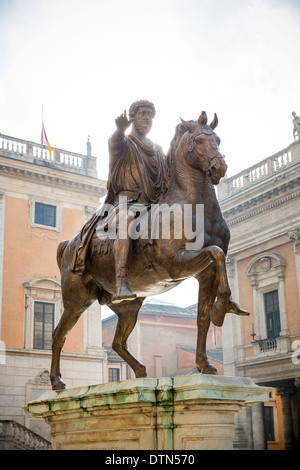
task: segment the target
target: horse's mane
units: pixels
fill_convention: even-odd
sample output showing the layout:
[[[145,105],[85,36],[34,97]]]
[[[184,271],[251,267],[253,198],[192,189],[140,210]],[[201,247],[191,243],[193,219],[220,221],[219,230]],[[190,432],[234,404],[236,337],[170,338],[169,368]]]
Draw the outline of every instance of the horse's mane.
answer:
[[[170,143],[169,149],[166,155],[164,165],[164,189],[162,193],[163,196],[166,192],[167,192],[171,175],[171,169],[174,163],[176,150],[181,139],[184,134],[187,130],[187,128],[181,123],[180,123],[176,126],[174,135]],[[194,123],[196,121],[189,121]]]

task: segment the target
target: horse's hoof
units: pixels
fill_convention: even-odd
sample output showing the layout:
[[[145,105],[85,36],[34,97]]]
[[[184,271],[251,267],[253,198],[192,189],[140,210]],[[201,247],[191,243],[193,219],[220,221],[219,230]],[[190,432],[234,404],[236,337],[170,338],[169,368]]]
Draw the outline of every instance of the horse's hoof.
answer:
[[[243,309],[235,302],[231,299],[229,299],[228,304],[228,313],[233,313],[242,316],[249,316],[250,314],[251,313]]]
[[[196,363],[196,367],[199,373],[206,374],[214,375],[218,375],[217,369],[206,360],[208,359],[199,359],[197,364],[197,361]]]
[[[135,374],[136,378],[148,377],[147,376],[146,368],[145,366],[141,366],[139,367],[135,370]]]
[[[66,385],[64,381],[60,378],[57,378],[52,384],[52,390],[56,391],[60,391],[66,389]]]
[[[218,375],[217,369],[213,366],[211,364],[207,364],[202,370],[201,373],[204,374],[214,375]]]

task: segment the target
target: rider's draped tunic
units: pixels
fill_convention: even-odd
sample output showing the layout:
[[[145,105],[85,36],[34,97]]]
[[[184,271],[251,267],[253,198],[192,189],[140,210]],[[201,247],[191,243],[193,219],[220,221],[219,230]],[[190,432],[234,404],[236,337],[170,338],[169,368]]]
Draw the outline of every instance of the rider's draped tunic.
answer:
[[[109,155],[110,159],[108,180],[107,185],[107,195],[105,200],[103,206],[111,205],[118,206],[118,200],[120,196],[127,197],[127,206],[136,203],[148,205],[157,202],[160,195],[165,189],[164,162],[164,155],[162,149],[150,141],[144,142],[131,135],[125,136],[120,140],[114,134],[109,140]],[[85,225],[77,236],[79,237],[78,245],[74,252],[71,268],[72,272],[83,272],[85,265],[85,260],[89,244],[92,237],[99,222],[103,217],[103,209],[101,207]]]
[[[164,155],[162,149],[150,141],[143,142],[131,135],[122,137],[124,138],[119,142],[113,135],[109,142],[109,153],[110,157],[109,174],[107,186],[108,193],[107,198],[109,203],[115,200],[118,195],[123,194],[128,194],[129,199],[144,204],[155,203],[158,199],[162,191],[164,182]]]

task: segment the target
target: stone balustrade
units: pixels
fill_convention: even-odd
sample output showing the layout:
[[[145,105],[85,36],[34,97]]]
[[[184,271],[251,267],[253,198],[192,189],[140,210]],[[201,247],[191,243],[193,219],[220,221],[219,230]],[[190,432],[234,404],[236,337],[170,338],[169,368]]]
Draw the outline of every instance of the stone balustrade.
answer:
[[[0,449],[3,450],[50,450],[51,446],[50,442],[44,439],[30,430],[18,423],[14,421],[8,420],[0,420]]]
[[[62,170],[69,171],[92,177],[97,177],[96,161],[96,157],[71,152],[57,148],[52,148],[51,155],[48,151],[45,145],[5,135],[0,133],[0,155],[28,162],[61,169]]]
[[[278,352],[278,346],[276,337],[271,339],[257,340],[256,342],[258,343],[260,352],[269,352],[271,351]]]
[[[218,196],[220,201],[250,187],[280,173],[280,172],[300,159],[300,141],[296,141],[290,145],[290,146],[252,166],[233,176],[228,178],[224,178],[220,183],[218,187]]]

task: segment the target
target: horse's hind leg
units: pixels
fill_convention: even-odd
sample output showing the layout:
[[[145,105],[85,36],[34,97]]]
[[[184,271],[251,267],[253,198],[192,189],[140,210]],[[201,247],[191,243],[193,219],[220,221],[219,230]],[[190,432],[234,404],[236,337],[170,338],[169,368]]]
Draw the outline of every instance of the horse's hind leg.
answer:
[[[73,287],[69,289],[63,289],[63,294],[64,310],[59,322],[52,334],[52,358],[50,376],[53,390],[62,390],[66,388],[65,382],[61,379],[60,364],[60,359],[61,351],[66,339],[67,333],[74,327],[81,315],[91,304],[96,299],[95,295],[91,295],[91,289],[88,289],[84,284],[81,276],[76,278],[72,275],[73,281],[68,284]]]
[[[127,340],[135,325],[137,320],[138,313],[143,302],[144,298],[135,298],[137,299],[126,302],[125,301],[117,305],[113,304],[107,304],[118,316],[118,320],[112,347],[117,353],[133,370],[136,377],[147,377],[145,366],[136,359],[127,349]]]
[[[198,312],[197,321],[198,332],[196,354],[196,366],[199,372],[206,374],[217,374],[216,368],[209,363],[206,353],[206,341],[210,323],[210,316],[217,290],[218,283],[216,269],[210,266],[197,277],[199,284]]]

